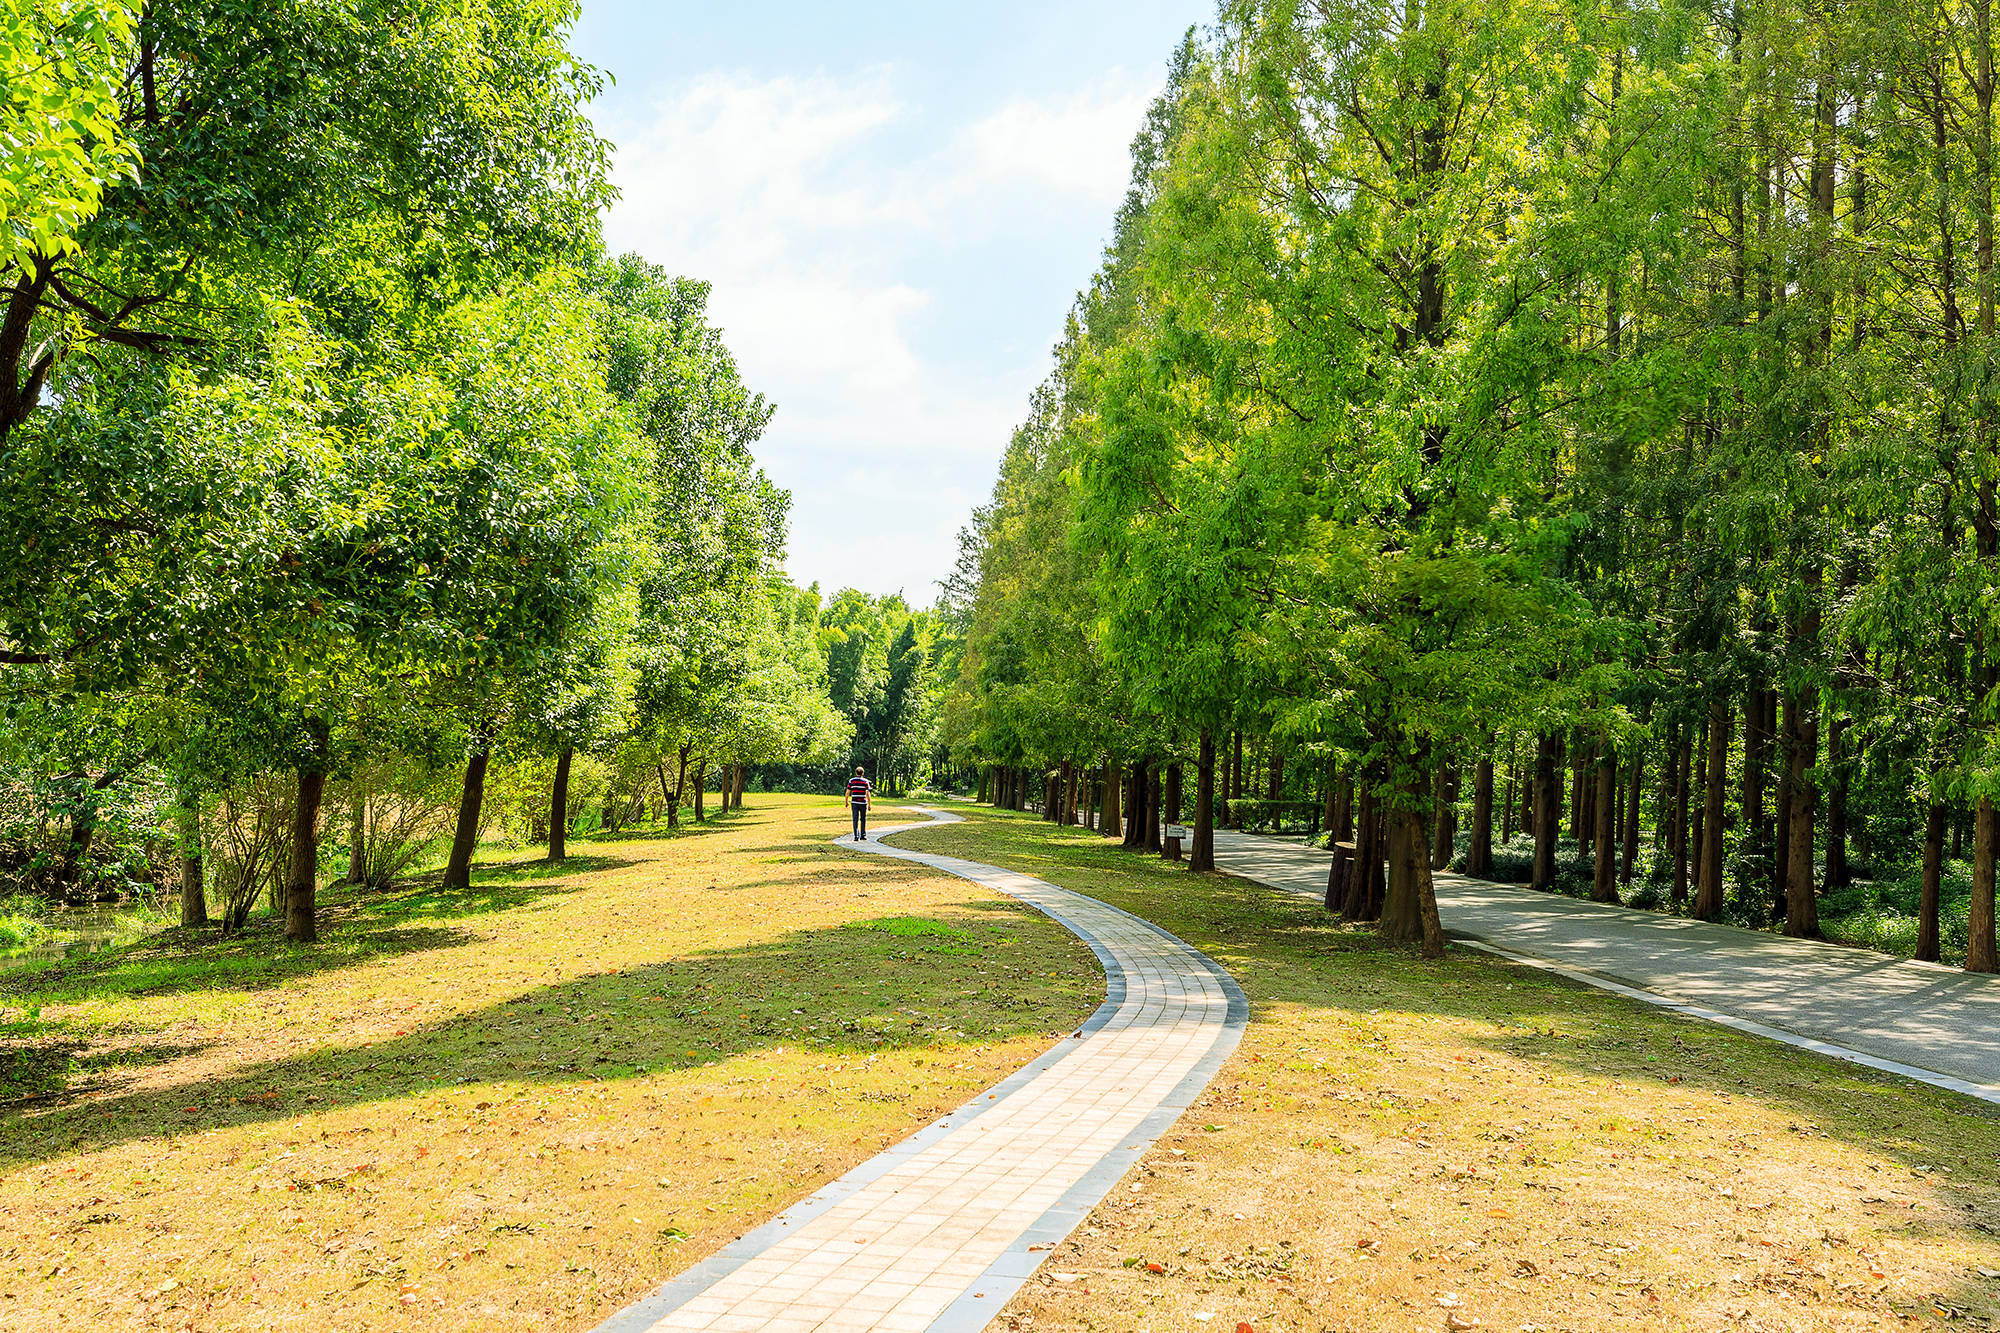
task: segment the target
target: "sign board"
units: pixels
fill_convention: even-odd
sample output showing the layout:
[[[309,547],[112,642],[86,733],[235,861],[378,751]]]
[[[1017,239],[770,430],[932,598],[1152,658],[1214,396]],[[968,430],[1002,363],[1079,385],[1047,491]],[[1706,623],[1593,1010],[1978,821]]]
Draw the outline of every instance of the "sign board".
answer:
[[[1186,839],[1191,837],[1191,828],[1182,825],[1168,824],[1164,830],[1164,836],[1171,838],[1179,838]]]

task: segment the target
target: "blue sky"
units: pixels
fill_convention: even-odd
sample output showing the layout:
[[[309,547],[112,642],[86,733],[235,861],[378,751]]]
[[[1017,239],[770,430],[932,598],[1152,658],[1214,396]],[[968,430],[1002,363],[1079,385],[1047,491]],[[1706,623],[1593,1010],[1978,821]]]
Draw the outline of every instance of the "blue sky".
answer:
[[[600,131],[617,146],[614,176],[623,197],[606,218],[607,243],[715,284],[711,308],[751,382],[778,405],[759,460],[793,495],[789,568],[797,582],[894,592],[928,604],[956,555],[955,533],[990,490],[998,458],[1047,362],[1072,297],[1094,269],[1127,178],[1127,149],[1182,31],[1209,18],[1213,0],[1071,0],[1071,4],[659,4],[633,0],[585,0],[572,47],[616,79],[592,109]]]

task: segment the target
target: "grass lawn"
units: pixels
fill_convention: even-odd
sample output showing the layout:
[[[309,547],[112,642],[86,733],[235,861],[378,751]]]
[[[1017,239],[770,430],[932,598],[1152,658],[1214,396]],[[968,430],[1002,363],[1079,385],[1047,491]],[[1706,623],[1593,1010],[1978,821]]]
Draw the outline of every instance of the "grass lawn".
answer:
[[[1017,868],[1132,911],[1173,931],[1226,965],[1252,1001],[1247,1038],[1199,1104],[1153,1148],[1005,1312],[1001,1328],[1122,1330],[1494,1329],[2000,1327],[2000,1110],[1689,1020],[1464,950],[1431,964],[1330,920],[1311,904],[1231,877],[1195,877],[1084,832],[979,809],[963,824],[899,835],[897,843]]]
[[[135,946],[0,979],[0,1327],[15,1333],[53,1329],[586,1329],[630,1299],[1041,1053],[1102,1000],[1102,978],[1088,949],[1043,917],[968,882],[830,847],[847,816],[835,799],[760,796],[745,810],[668,839],[659,830],[584,843],[562,868],[524,861],[482,869],[468,894],[441,892],[434,877],[383,893],[329,893],[323,945],[290,949],[265,924],[237,942],[169,931]]]

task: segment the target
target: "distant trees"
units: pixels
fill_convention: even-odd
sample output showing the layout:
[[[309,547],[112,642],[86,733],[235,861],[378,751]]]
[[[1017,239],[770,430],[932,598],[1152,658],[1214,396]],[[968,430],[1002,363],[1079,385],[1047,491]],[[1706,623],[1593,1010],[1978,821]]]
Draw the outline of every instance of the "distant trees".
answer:
[[[779,575],[786,497],[757,471],[750,449],[770,416],[705,318],[706,286],[598,252],[606,153],[581,110],[598,79],[563,49],[569,7],[517,0],[356,10],[194,3],[34,7],[0,24],[0,99],[29,135],[0,167],[0,762],[0,869],[19,886],[72,898],[166,874],[182,879],[183,921],[238,929],[261,892],[296,942],[317,936],[316,889],[333,869],[376,883],[453,833],[445,883],[466,884],[494,780],[521,835],[545,839],[556,858],[574,821],[614,822],[626,813],[634,776],[678,746],[718,763],[835,753],[844,743],[819,677],[814,628]],[[132,857],[108,860],[99,828],[117,827]],[[580,812],[570,793],[580,780],[596,803]]]
[[[865,766],[879,786],[902,791],[925,780],[932,771],[938,711],[946,668],[957,652],[947,625],[937,612],[912,609],[899,594],[879,598],[849,588],[833,596],[820,613],[818,639],[825,658],[830,701],[851,728],[852,740],[845,764]]]
[[[1993,693],[2000,648],[1988,623],[2000,529],[1992,477],[1991,25],[1982,2],[1886,16],[1793,5],[1615,7],[1589,15],[1467,0],[1385,9],[1230,0],[1209,43],[1186,42],[1135,151],[1132,195],[969,539],[967,665],[944,712],[954,746],[1037,790],[1083,765],[1107,810],[1134,805],[1129,773],[1197,763],[1239,813],[1259,765],[1358,843],[1347,908],[1391,935],[1442,947],[1428,885],[1469,773],[1477,859],[1491,863],[1494,819],[1533,835],[1535,882],[1553,883],[1559,837],[1587,850],[1592,896],[1616,900],[1647,843],[1675,901],[1696,913],[1817,935],[1821,901],[1851,878],[1858,851],[1922,864],[1919,956],[1937,957],[1945,835],[1967,840],[1966,966],[1994,969]]]

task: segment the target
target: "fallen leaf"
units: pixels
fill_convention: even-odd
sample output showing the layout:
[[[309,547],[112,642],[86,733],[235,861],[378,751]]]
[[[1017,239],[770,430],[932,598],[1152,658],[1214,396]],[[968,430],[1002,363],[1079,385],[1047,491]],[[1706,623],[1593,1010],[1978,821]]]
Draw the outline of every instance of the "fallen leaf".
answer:
[[[1052,1250],[1055,1245],[1051,1242],[1041,1242],[1031,1244],[1027,1247],[1030,1252]]]
[[[1164,1274],[1164,1265],[1157,1262],[1147,1262],[1144,1266],[1146,1271],[1157,1274]]]
[[[1511,1210],[1500,1207],[1496,1207],[1487,1210],[1487,1216],[1502,1219],[1510,1218],[1514,1215]]]
[[[1482,1321],[1473,1317],[1463,1316],[1454,1311],[1446,1313],[1445,1327],[1449,1330],[1467,1330],[1480,1327]]]

